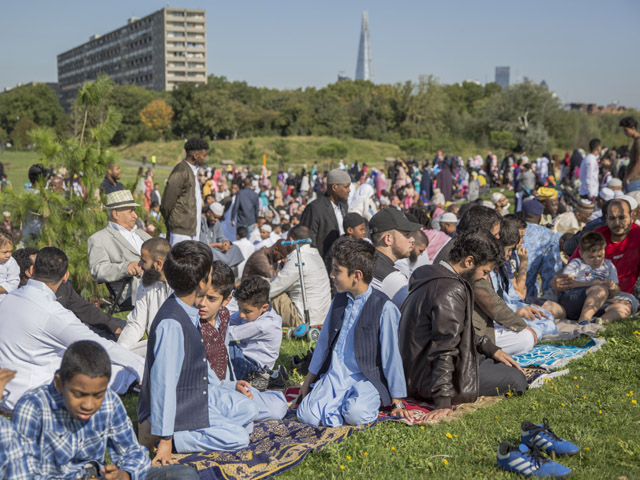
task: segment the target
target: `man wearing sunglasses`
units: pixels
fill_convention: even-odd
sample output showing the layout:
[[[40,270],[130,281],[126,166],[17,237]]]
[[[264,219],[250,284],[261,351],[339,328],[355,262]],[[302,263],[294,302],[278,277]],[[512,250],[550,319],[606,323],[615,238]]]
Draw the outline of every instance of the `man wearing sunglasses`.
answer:
[[[372,287],[386,294],[393,302],[399,308],[406,297],[408,292],[408,278],[395,268],[394,264],[397,260],[409,257],[414,246],[414,240],[411,234],[419,229],[421,225],[408,220],[402,211],[393,207],[388,207],[381,210],[371,218],[369,227],[373,244],[376,248],[376,266]]]

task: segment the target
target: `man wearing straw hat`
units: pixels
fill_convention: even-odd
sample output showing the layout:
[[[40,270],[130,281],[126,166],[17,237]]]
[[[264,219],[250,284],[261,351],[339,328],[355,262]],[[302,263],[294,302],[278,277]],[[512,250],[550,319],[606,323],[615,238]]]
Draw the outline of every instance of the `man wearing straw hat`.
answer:
[[[144,231],[136,227],[137,216],[134,209],[138,206],[129,190],[119,190],[106,195],[106,207],[109,217],[109,224],[103,229],[92,235],[87,242],[89,261],[91,274],[96,282],[110,284],[112,292],[122,292],[118,302],[121,308],[131,307],[138,288],[142,271],[139,265],[142,244],[151,237]]]

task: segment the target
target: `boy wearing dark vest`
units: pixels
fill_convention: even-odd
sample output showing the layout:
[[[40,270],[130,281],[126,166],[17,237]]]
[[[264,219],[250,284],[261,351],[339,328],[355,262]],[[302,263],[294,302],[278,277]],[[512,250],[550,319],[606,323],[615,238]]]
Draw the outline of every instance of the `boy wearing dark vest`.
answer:
[[[164,303],[158,312],[149,331],[144,378],[138,404],[138,412],[140,443],[152,448],[158,443],[154,464],[172,464],[171,455],[173,448],[178,454],[211,450],[234,451],[247,446],[254,421],[280,419],[285,415],[287,406],[283,395],[277,392],[255,393],[247,382],[220,381],[215,372],[210,368],[201,332],[198,299],[210,288],[213,257],[210,247],[200,242],[184,241],[175,245],[167,256],[163,269],[168,283],[174,292]]]
[[[375,249],[370,243],[360,239],[350,239],[334,244],[332,251],[332,269],[330,275],[337,292],[317,343],[307,375],[300,391],[301,402],[297,411],[299,421],[310,424],[335,427],[343,424],[358,425],[369,423],[377,419],[380,406],[392,406],[392,415],[410,417],[401,400],[406,396],[406,386],[401,357],[399,352],[397,332],[400,313],[388,297],[370,286],[376,266]]]

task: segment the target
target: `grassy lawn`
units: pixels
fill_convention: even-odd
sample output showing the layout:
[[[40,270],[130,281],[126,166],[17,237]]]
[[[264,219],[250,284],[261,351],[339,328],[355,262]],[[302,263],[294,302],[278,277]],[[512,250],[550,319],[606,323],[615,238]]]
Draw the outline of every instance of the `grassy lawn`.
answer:
[[[625,478],[640,478],[640,445],[637,432],[640,427],[640,405],[634,402],[640,395],[640,372],[637,367],[640,356],[640,319],[627,319],[610,326],[603,335],[608,341],[602,349],[569,364],[570,373],[520,397],[506,399],[492,406],[478,410],[454,421],[430,426],[409,426],[394,422],[384,422],[371,429],[354,434],[342,443],[331,445],[323,451],[311,454],[298,466],[280,476],[283,480],[303,478],[326,479],[340,478],[357,479],[408,479],[427,478],[458,479],[521,478],[496,467],[496,450],[501,441],[518,444],[521,422],[527,419],[540,424],[545,416],[556,433],[581,447],[581,453],[573,457],[558,457],[559,461],[573,470],[573,477],[582,479]],[[306,341],[284,339],[279,361],[288,367],[291,356],[305,352],[311,345]],[[134,421],[136,396],[129,396],[124,400]],[[585,344],[586,338],[571,343]]]

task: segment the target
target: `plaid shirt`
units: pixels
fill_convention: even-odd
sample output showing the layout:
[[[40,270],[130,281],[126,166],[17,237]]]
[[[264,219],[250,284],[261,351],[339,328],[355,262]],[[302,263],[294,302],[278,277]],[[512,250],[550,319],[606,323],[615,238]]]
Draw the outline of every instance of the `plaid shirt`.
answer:
[[[10,421],[0,416],[0,479],[25,480],[29,480],[33,477],[28,473],[25,450],[22,446],[23,441],[20,436],[16,431]]]
[[[26,437],[27,447],[31,453],[27,459],[32,478],[76,479],[82,474],[83,466],[92,461],[103,466],[106,448],[113,463],[120,469],[130,474],[132,480],[145,479],[151,466],[147,449],[138,444],[131,422],[119,397],[109,388],[100,409],[86,422],[75,420],[64,406],[63,398],[52,383],[27,391],[17,403],[12,417],[16,430]]]

